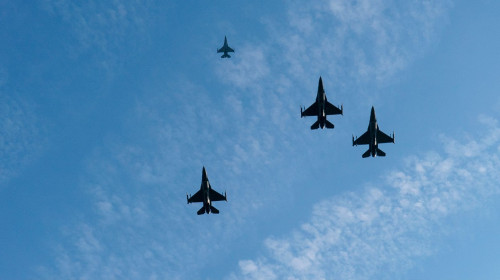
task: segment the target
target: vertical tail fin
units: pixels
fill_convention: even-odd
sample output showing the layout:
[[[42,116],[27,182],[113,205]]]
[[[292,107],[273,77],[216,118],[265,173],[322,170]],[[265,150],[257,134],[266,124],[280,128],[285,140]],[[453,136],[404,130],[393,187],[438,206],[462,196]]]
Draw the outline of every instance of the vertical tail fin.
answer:
[[[311,126],[311,130],[314,130],[319,128],[319,120],[317,121]]]
[[[203,215],[205,212],[205,210],[203,206],[202,208],[197,211],[198,216],[199,215]]]
[[[211,212],[211,213],[215,214],[219,214],[219,210],[212,206],[210,206]]]

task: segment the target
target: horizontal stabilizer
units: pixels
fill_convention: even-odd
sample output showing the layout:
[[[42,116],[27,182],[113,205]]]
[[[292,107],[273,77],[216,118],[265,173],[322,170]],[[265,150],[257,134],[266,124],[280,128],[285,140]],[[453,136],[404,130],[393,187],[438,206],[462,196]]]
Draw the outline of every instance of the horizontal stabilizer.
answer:
[[[319,128],[319,120],[317,121],[311,126],[311,130],[314,130]]]
[[[203,206],[202,208],[198,210],[197,214],[199,215],[203,215],[205,212],[205,210]]]
[[[381,150],[377,148],[377,155],[382,157],[386,156],[386,153]]]
[[[330,122],[327,120],[325,120],[325,126],[330,129],[333,129],[334,128],[334,124]]]
[[[212,206],[210,206],[211,212],[214,214],[219,214],[219,210]]]
[[[362,156],[362,158],[365,158],[370,156],[370,149],[368,149]]]

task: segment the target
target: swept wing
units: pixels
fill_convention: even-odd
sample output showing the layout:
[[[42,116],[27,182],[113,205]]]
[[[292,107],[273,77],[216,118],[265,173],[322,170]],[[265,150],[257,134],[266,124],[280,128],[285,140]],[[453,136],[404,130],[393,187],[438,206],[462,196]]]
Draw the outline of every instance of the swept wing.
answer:
[[[228,52],[234,52],[234,50],[228,46],[224,46],[216,51],[219,53]]]
[[[211,188],[210,188],[209,192],[209,196],[211,201],[225,201],[226,199],[226,197],[216,191]]]
[[[377,132],[377,142],[380,143],[394,143],[394,138],[390,136],[379,130]]]
[[[309,107],[301,113],[301,116],[318,116],[318,102],[315,102]]]
[[[201,202],[203,202],[203,196],[201,188],[199,191],[189,198],[188,199],[188,203]]]
[[[327,101],[325,105],[325,111],[326,115],[332,115],[343,114],[342,110],[335,106],[329,102]]]
[[[367,130],[365,133],[355,140],[353,142],[353,146],[356,145],[366,145],[370,143],[370,138],[369,133]]]

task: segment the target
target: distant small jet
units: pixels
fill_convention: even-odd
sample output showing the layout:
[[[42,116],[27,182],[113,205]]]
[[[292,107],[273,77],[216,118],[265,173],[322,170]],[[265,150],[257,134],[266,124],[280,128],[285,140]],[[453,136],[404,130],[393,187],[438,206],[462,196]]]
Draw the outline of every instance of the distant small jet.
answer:
[[[370,119],[368,129],[365,133],[358,138],[354,139],[354,135],[352,139],[353,143],[353,146],[362,145],[369,145],[369,149],[361,156],[364,158],[369,157],[370,153],[372,157],[379,156],[386,156],[386,153],[378,148],[378,144],[385,143],[395,143],[395,136],[393,131],[392,137],[388,135],[381,131],[377,123],[374,107],[372,105]]]
[[[219,50],[218,48],[217,53],[222,53],[224,54],[220,57],[223,58],[228,58],[232,57],[227,53],[230,52],[234,52],[234,50],[228,46],[227,39],[225,35],[224,43],[223,45]]]
[[[318,129],[320,126],[322,130],[325,126],[328,128],[333,129],[334,125],[326,119],[326,115],[334,115],[339,114],[343,115],[343,105],[340,109],[328,102],[326,96],[325,92],[323,88],[322,78],[320,76],[316,100],[309,108],[305,109],[301,107],[301,118],[307,116],[317,116],[318,120],[311,126],[311,130]]]
[[[202,174],[202,180],[200,190],[192,196],[187,196],[187,203],[203,202],[203,207],[197,211],[197,215],[201,215],[205,213],[209,214],[211,212],[214,214],[219,214],[219,210],[212,206],[212,201],[227,201],[226,193],[223,195],[213,190],[209,182],[206,172],[205,167],[203,167]]]

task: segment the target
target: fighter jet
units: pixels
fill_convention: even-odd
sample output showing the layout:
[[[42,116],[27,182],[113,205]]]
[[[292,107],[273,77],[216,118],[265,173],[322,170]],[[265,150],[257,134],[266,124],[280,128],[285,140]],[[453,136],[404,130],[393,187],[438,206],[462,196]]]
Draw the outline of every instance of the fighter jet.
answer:
[[[200,190],[192,196],[187,196],[187,203],[203,202],[203,207],[197,211],[197,215],[201,215],[205,213],[209,214],[211,212],[214,214],[219,214],[219,210],[212,206],[212,201],[223,201],[221,200],[227,201],[226,193],[223,195],[212,189],[207,176],[205,168],[203,166],[202,175],[202,180]]]
[[[234,52],[234,50],[228,46],[227,41],[226,35],[225,37],[223,46],[219,49],[218,48],[217,53],[222,53],[224,54],[220,57],[223,58],[228,58],[232,57],[227,53],[230,52]]]
[[[309,108],[305,109],[301,107],[301,118],[307,116],[317,116],[318,120],[311,126],[311,131],[319,128],[320,126],[322,130],[325,126],[328,128],[333,129],[334,125],[326,119],[326,115],[334,115],[339,114],[343,115],[343,105],[340,109],[328,102],[326,96],[325,92],[323,88],[322,78],[320,76],[316,100]]]
[[[374,108],[372,105],[370,119],[368,129],[365,133],[358,138],[354,139],[354,135],[352,139],[353,143],[353,146],[361,145],[365,145],[365,144],[369,145],[369,149],[361,156],[364,158],[371,156],[374,157],[378,155],[383,157],[387,154],[378,148],[378,144],[383,143],[395,143],[395,136],[393,131],[392,137],[388,135],[381,131],[377,123]]]

